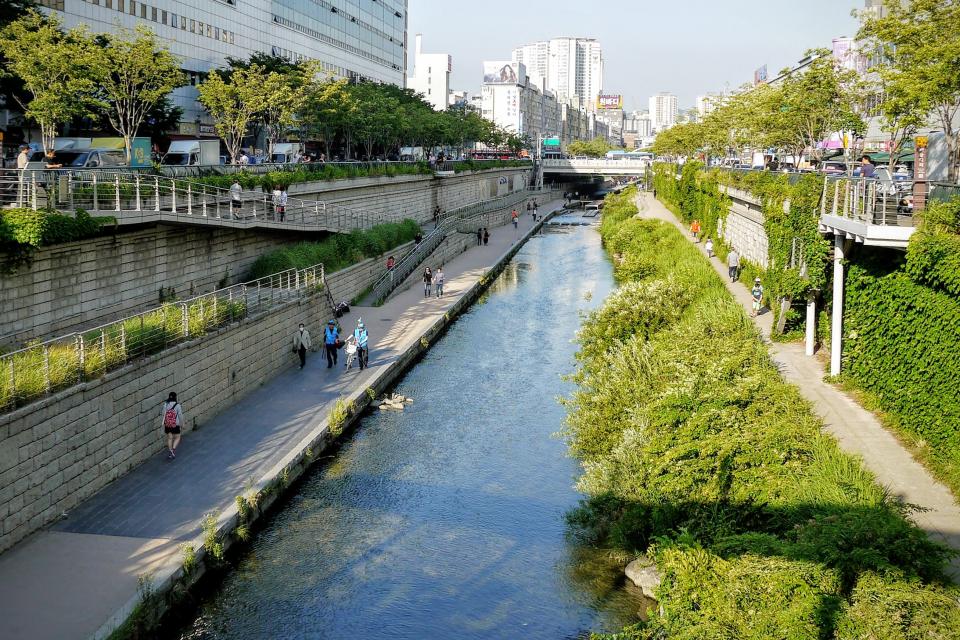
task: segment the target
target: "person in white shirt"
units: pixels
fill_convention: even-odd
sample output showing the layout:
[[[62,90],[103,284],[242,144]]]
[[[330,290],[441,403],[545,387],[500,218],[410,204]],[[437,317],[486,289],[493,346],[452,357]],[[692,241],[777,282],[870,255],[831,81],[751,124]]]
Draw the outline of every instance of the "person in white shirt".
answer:
[[[26,179],[26,172],[25,170],[29,161],[29,147],[26,145],[21,145],[19,154],[16,160],[16,166],[19,171],[18,202],[20,204],[24,204],[27,198],[26,195],[25,183]]]
[[[280,220],[281,222],[285,220],[285,212],[288,200],[288,195],[285,189],[281,189],[281,193],[279,199],[279,206]]]
[[[275,215],[274,219],[282,220],[281,215],[281,204],[280,206],[281,191],[279,186],[275,186],[272,191],[271,197]]]
[[[242,152],[239,159],[239,164],[242,165],[249,165],[250,161],[250,159],[246,152]]]
[[[242,188],[238,180],[234,180],[234,181],[230,188],[231,202],[232,212],[235,216],[242,206]]]

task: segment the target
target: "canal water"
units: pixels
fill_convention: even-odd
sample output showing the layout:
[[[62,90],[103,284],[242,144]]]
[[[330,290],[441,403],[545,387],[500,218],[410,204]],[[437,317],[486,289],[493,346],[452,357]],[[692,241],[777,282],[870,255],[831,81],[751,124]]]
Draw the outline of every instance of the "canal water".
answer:
[[[455,322],[418,363],[398,382],[396,391],[416,400],[404,411],[367,414],[341,448],[307,476],[293,496],[254,539],[222,584],[200,606],[196,620],[173,636],[185,639],[319,638],[341,639],[502,638],[578,638],[636,621],[642,602],[636,589],[623,585],[622,565],[578,546],[568,533],[564,515],[580,499],[573,487],[578,471],[558,433],[565,412],[556,399],[572,391],[561,375],[571,372],[580,313],[598,305],[613,287],[612,271],[594,227],[548,227],[523,248],[477,304]]]

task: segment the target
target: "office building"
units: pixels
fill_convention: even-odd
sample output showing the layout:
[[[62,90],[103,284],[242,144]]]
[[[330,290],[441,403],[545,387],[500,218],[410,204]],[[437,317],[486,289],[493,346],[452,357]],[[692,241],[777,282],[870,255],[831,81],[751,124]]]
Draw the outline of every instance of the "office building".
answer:
[[[604,63],[601,44],[595,39],[589,38],[562,37],[544,41],[537,42],[516,48],[512,54],[512,62],[526,65],[532,80],[554,93],[561,100],[574,100],[580,109],[594,111],[596,98],[603,90]]]
[[[539,137],[559,136],[561,132],[560,118],[561,112],[560,104],[552,92],[543,90],[531,81],[526,72],[525,66],[519,63],[494,61],[483,63],[484,69],[481,115],[496,124],[507,132],[523,136],[535,144]]]
[[[423,95],[427,102],[431,104],[434,110],[441,111],[446,109],[449,103],[450,83],[450,75],[452,71],[452,57],[447,54],[426,54],[422,52],[422,35],[418,33],[415,37],[414,54],[414,66],[413,71],[408,80],[407,87]]]
[[[198,135],[198,125],[211,134],[212,126],[205,122],[206,115],[197,103],[196,85],[210,70],[226,66],[226,57],[244,59],[256,52],[281,56],[295,61],[310,59],[319,60],[324,70],[337,77],[372,80],[404,86],[406,73],[407,0],[380,0],[360,3],[319,0],[43,0],[38,4],[60,14],[66,29],[84,23],[93,32],[115,33],[118,26],[131,29],[142,24],[152,29],[162,43],[181,59],[190,84],[175,91],[171,100],[184,110],[180,134]]]
[[[667,92],[662,92],[649,98],[649,112],[653,129],[657,132],[667,129],[673,126],[677,123],[678,109],[678,102],[676,96]]]

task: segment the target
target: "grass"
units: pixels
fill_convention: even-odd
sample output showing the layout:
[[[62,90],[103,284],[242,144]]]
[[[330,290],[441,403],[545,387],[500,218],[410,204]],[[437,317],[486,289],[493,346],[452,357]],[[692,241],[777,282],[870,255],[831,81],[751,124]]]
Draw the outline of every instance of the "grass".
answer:
[[[568,516],[572,533],[584,542],[632,557],[644,553],[653,557],[664,578],[658,595],[661,608],[650,619],[611,638],[713,638],[736,640],[960,637],[960,591],[943,576],[943,564],[952,554],[907,520],[909,509],[891,497],[856,459],[842,452],[797,390],[782,379],[752,325],[707,261],[672,225],[653,220],[636,220],[631,191],[608,198],[600,229],[607,250],[618,257],[614,269],[621,288],[582,323],[575,393],[566,402],[569,412],[565,433],[571,450],[584,466],[577,487],[589,497]],[[873,613],[874,603],[882,603],[882,615]]]

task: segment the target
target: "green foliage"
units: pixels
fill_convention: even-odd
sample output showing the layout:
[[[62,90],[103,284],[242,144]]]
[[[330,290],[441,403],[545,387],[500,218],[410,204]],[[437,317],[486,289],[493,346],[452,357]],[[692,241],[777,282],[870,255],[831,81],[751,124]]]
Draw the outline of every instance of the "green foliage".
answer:
[[[201,525],[204,541],[204,549],[214,562],[219,562],[223,560],[224,556],[224,548],[223,544],[218,537],[218,514],[214,512],[204,514]]]
[[[923,213],[923,223],[911,238],[908,247],[905,271],[914,281],[945,292],[960,299],[960,234],[960,198],[951,201],[931,203]]]
[[[783,381],[747,318],[703,256],[672,225],[633,217],[628,194],[608,197],[601,230],[607,249],[625,264],[644,264],[644,269],[617,272],[625,284],[585,321],[579,337],[577,389],[568,401],[567,438],[584,471],[577,487],[589,496],[568,518],[572,527],[585,541],[634,554],[652,551],[665,578],[657,595],[664,612],[642,625],[623,631],[623,638],[727,638],[731,640],[779,638],[832,638],[837,629],[849,627],[870,638],[880,620],[846,620],[859,610],[857,588],[870,575],[891,576],[909,595],[897,595],[880,588],[884,598],[918,603],[909,615],[924,620],[953,620],[958,590],[938,585],[947,552],[906,519],[904,509],[881,489],[858,461],[839,450],[795,388]]]
[[[352,410],[352,403],[346,401],[342,398],[338,398],[335,402],[333,407],[330,412],[328,419],[329,428],[331,435],[334,439],[338,438],[342,433]]]
[[[3,210],[0,214],[0,250],[6,254],[6,262],[3,267],[8,270],[16,268],[21,262],[28,261],[34,249],[44,246],[85,239],[99,235],[102,226],[115,223],[115,219],[111,217],[92,217],[84,210],[78,209],[75,217],[51,212],[21,208]]]
[[[846,376],[868,391],[880,408],[894,415],[897,428],[916,446],[937,472],[956,492],[960,492],[960,373],[956,364],[960,356],[960,300],[952,293],[927,286],[931,280],[941,281],[936,268],[917,282],[908,272],[920,270],[928,261],[920,260],[917,249],[910,247],[912,266],[903,271],[890,263],[888,255],[866,255],[851,265],[847,276],[844,317],[846,335],[844,340],[843,367]],[[930,240],[918,239],[920,253],[931,256]]]
[[[567,146],[567,154],[575,156],[581,155],[598,158],[605,156],[606,153],[617,148],[609,143],[607,139],[601,136],[598,136],[588,141],[582,141],[578,140],[571,143]]]
[[[320,242],[307,242],[274,250],[258,258],[251,267],[251,278],[253,279],[293,268],[303,268],[322,263],[329,274],[371,257],[376,257],[398,246],[411,241],[420,231],[419,225],[413,220],[407,219],[401,222],[379,224],[367,230],[355,230],[349,234],[335,234]]]

